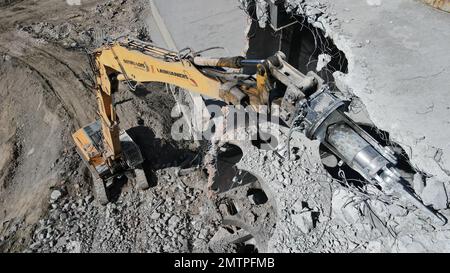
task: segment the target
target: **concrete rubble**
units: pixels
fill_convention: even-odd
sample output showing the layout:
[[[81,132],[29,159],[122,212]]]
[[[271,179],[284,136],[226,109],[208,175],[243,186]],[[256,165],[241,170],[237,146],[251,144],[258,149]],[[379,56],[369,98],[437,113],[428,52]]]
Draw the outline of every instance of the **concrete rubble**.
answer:
[[[449,172],[446,168],[449,164],[447,153],[450,147],[445,135],[446,131],[439,128],[449,125],[445,118],[448,109],[445,104],[450,73],[448,69],[449,57],[443,44],[448,44],[450,37],[446,27],[450,21],[448,14],[434,10],[420,3],[399,0],[393,1],[348,1],[286,0],[286,6],[296,14],[304,16],[309,23],[325,32],[344,53],[349,61],[349,72],[345,74],[336,72],[334,76],[342,92],[348,91],[362,100],[373,123],[379,128],[390,133],[391,140],[400,144],[407,152],[416,168],[445,181],[449,180]],[[257,14],[262,26],[267,23],[267,16]],[[253,1],[240,0],[245,5]],[[421,18],[421,20],[407,20],[412,17]],[[263,4],[259,9],[268,11]],[[385,116],[386,111],[396,114]],[[436,29],[432,32],[426,30]]]
[[[303,233],[308,234],[314,227],[313,218],[313,214],[311,211],[307,211],[299,214],[294,214],[293,213],[292,218],[295,223],[300,229]]]
[[[411,186],[424,202],[445,215],[449,215],[447,190],[450,180],[446,169],[450,165],[445,155],[449,148],[447,138],[448,126],[445,102],[447,96],[449,72],[445,67],[449,62],[442,46],[450,41],[444,26],[449,24],[450,16],[417,3],[402,1],[363,1],[356,3],[352,1],[288,1],[286,3],[287,10],[305,19],[308,23],[324,32],[345,55],[348,60],[348,73],[336,72],[333,75],[343,96],[361,104],[367,111],[367,117],[373,125],[389,133],[390,141],[398,143],[406,152],[416,172]],[[343,242],[325,244],[324,248],[333,251],[393,252],[416,251],[447,251],[444,245],[430,243],[431,238],[448,234],[448,227],[441,227],[412,218],[421,216],[420,212],[412,213],[415,209],[395,199],[378,200],[379,192],[368,199],[344,188],[339,188],[328,194],[332,205],[330,220],[322,238],[327,238],[329,230],[336,230],[335,234],[345,234]],[[280,227],[285,225],[283,213],[290,210],[289,197],[298,195],[292,191],[285,200],[277,191],[275,199],[279,220],[272,239],[281,241],[282,245],[272,247],[277,251],[299,251],[292,227]],[[269,23],[267,6],[256,1],[259,10],[266,10],[265,14],[257,13],[260,27],[264,27]],[[295,177],[290,185],[304,185],[307,178],[291,171],[284,176]],[[412,239],[407,244],[402,241],[395,242],[407,233]],[[262,182],[273,185],[274,177],[265,178],[262,174]],[[407,20],[411,16],[420,16],[420,22]],[[432,107],[423,111],[418,109],[429,102]],[[438,69],[430,78],[427,69]],[[247,7],[254,1],[245,1],[241,4]],[[311,145],[304,142],[300,146],[300,150]],[[424,28],[442,29],[432,33]],[[322,58],[316,67],[322,68]],[[394,34],[385,29],[397,30]],[[322,228],[320,220],[316,229]],[[284,185],[280,188],[293,189]],[[320,251],[315,244],[314,251]]]
[[[448,208],[448,198],[446,189],[444,183],[436,180],[430,179],[428,181],[427,179],[427,184],[424,188],[420,195],[422,199],[426,205],[431,205],[434,209],[439,210],[443,210]]]

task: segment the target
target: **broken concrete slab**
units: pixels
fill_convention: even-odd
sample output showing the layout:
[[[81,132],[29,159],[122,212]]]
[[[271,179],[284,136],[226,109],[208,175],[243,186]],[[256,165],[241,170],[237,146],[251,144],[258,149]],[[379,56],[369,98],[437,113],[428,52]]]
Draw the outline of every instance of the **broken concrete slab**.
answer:
[[[361,214],[358,208],[353,205],[354,204],[350,204],[346,206],[342,209],[342,210],[344,217],[347,222],[347,223],[351,224],[355,223],[360,220]]]
[[[446,189],[443,182],[440,182],[439,180],[432,178],[426,180],[426,185],[420,195],[425,205],[431,205],[434,209],[438,210],[442,210],[447,208],[448,206],[448,198],[447,194]]]
[[[223,227],[219,227],[219,228],[212,238],[209,241],[209,246],[213,252],[220,253],[227,252],[231,249],[236,247],[236,244],[240,244],[252,240],[252,236],[242,229],[234,233],[231,232]]]
[[[331,59],[332,59],[330,55],[326,54],[320,54],[318,60],[316,70],[318,72],[320,71],[328,65],[329,62],[330,64]]]
[[[413,188],[416,193],[420,195],[422,192],[425,186],[425,182],[424,178],[420,173],[416,173],[414,176],[413,181]]]
[[[52,203],[58,200],[62,195],[61,191],[57,190],[56,190],[52,191],[52,192],[50,196],[50,200]]]
[[[306,211],[299,214],[293,214],[291,218],[303,233],[307,234],[314,228],[313,213],[312,211]]]

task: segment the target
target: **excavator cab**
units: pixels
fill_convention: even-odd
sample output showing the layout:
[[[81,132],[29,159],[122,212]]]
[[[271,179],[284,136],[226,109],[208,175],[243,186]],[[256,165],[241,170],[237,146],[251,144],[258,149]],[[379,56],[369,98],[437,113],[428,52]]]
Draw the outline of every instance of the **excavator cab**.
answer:
[[[121,159],[113,162],[109,162],[105,160],[101,153],[103,145],[102,129],[100,121],[96,121],[80,129],[72,135],[77,147],[77,151],[85,163],[89,168],[94,181],[94,190],[99,203],[103,205],[107,204],[110,200],[109,190],[115,178],[121,176],[126,175],[128,179],[134,180],[138,188],[144,190],[149,187],[142,165],[144,159],[138,146],[126,131],[121,131],[119,137],[122,150],[122,155]]]

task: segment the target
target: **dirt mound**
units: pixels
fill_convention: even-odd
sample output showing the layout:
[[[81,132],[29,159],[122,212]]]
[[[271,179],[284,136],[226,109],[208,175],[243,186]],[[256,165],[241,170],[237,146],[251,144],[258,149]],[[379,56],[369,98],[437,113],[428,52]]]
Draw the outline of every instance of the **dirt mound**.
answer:
[[[67,111],[63,108],[60,100],[52,86],[44,75],[18,58],[5,55],[1,64],[0,75],[1,73],[0,87],[3,91],[0,106],[2,110],[0,121],[1,126],[0,141],[2,145],[2,164],[0,171],[1,175],[0,182],[1,187],[0,200],[2,209],[0,218],[9,221],[15,218],[22,219],[27,225],[36,221],[45,207],[45,200],[48,193],[48,188],[54,185],[58,180],[58,174],[52,170],[52,166],[64,149],[65,144],[69,142],[68,137],[72,128],[71,118]]]

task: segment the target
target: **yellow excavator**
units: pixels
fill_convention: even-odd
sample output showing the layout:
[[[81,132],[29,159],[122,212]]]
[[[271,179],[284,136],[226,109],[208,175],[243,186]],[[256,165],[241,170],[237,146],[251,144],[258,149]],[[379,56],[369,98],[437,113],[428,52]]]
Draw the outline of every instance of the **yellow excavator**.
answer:
[[[291,132],[299,131],[312,140],[318,140],[344,163],[364,177],[368,183],[373,183],[402,195],[436,221],[444,225],[447,221],[445,217],[423,204],[419,197],[412,191],[407,182],[400,174],[396,154],[390,147],[383,146],[345,114],[347,103],[333,94],[330,87],[315,72],[302,73],[288,63],[283,53],[279,52],[265,60],[253,60],[242,57],[206,58],[188,48],[179,52],[170,51],[141,41],[127,39],[107,44],[95,51],[93,56],[96,78],[96,88],[100,119],[75,132],[73,136],[78,151],[92,173],[97,200],[102,204],[108,203],[109,199],[107,186],[118,176],[131,173],[139,188],[144,189],[149,187],[142,165],[143,158],[138,146],[126,132],[119,129],[119,122],[114,106],[114,95],[118,91],[119,81],[124,81],[133,89],[134,83],[157,82],[168,83],[209,98],[220,100],[229,104],[248,106],[255,111],[265,110],[269,116],[273,107],[278,107],[279,117]],[[241,69],[247,66],[257,67],[255,75],[240,74]]]

